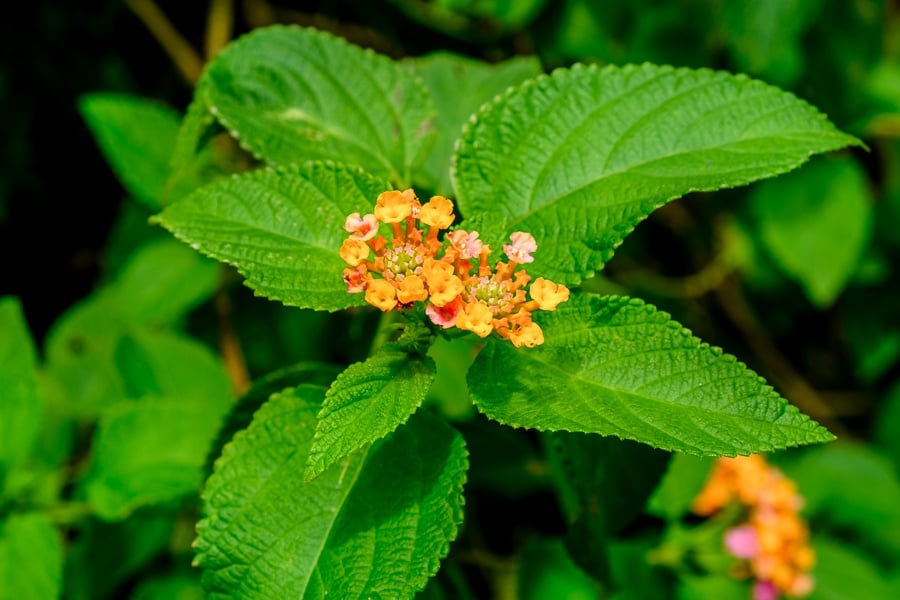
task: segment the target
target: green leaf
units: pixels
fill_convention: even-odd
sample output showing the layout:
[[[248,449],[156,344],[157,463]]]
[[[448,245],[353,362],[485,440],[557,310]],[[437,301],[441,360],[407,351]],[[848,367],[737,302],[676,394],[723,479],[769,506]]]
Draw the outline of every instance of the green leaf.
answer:
[[[495,65],[444,52],[438,52],[415,60],[414,65],[428,88],[437,108],[435,143],[424,164],[414,177],[435,194],[452,195],[452,184],[450,180],[450,167],[454,144],[464,124],[481,105],[508,88],[540,73],[541,69],[539,62],[534,57],[517,57]]]
[[[705,70],[676,69],[645,64],[641,66],[572,67],[526,83],[482,108],[464,132],[456,149],[454,178],[461,210],[466,215],[484,213],[506,224],[506,232],[527,231],[535,236],[539,250],[530,273],[574,284],[589,276],[611,258],[614,249],[638,222],[664,203],[692,191],[708,191],[741,185],[795,169],[814,154],[860,143],[835,129],[818,111],[792,95],[746,77]]]
[[[145,323],[171,323],[212,296],[218,287],[221,274],[219,265],[201,256],[173,240],[165,239],[147,244],[137,251],[125,265],[114,286],[122,318],[130,322]]]
[[[220,424],[216,415],[207,408],[183,404],[177,401],[148,398],[134,404],[124,404],[111,408],[101,420],[95,437],[93,464],[85,482],[88,501],[101,518],[112,520],[125,518],[138,507],[165,502],[199,490],[202,479],[202,469],[207,453]]]
[[[91,600],[120,597],[114,594],[158,556],[168,553],[174,533],[174,520],[172,512],[145,509],[137,511],[124,521],[112,523],[92,519],[80,524],[77,536],[68,548],[64,578],[65,588],[64,595],[67,600]]]
[[[204,600],[204,596],[199,577],[191,573],[176,573],[144,580],[135,589],[133,593],[129,596],[129,600]]]
[[[60,535],[50,521],[40,514],[11,515],[6,521],[0,521],[0,600],[46,600],[60,597],[62,578],[63,550]]]
[[[389,344],[382,347],[364,362],[353,364],[337,377],[329,389],[317,418],[317,424],[303,478],[308,481],[318,476],[329,467],[359,449],[392,432],[421,406],[435,377],[436,371],[435,363],[430,357],[410,355],[397,345]]]
[[[491,418],[514,427],[588,432],[630,439],[663,449],[702,455],[729,455],[753,453],[830,440],[834,437],[779,396],[762,379],[732,357],[701,342],[662,312],[636,299],[576,293],[555,312],[538,315],[547,342],[531,350],[515,349],[509,342],[492,339],[477,358],[469,374],[469,388],[477,407]]]
[[[556,475],[557,485],[569,525],[566,545],[575,562],[588,573],[600,580],[609,581],[608,548],[609,539],[620,532],[642,514],[648,498],[662,475],[670,458],[668,453],[629,441],[577,433],[555,432],[545,436],[550,460]]]
[[[0,492],[3,491],[5,475],[7,471],[19,465],[27,458],[35,443],[43,414],[43,400],[38,386],[36,350],[29,331],[19,302],[16,298],[8,296],[0,298]]]
[[[284,368],[254,380],[247,393],[240,397],[229,412],[206,458],[206,465],[203,470],[207,475],[211,474],[216,461],[225,446],[237,432],[247,428],[253,420],[253,415],[269,398],[273,394],[286,388],[306,384],[328,387],[341,372],[341,368],[333,364],[310,362],[304,362]]]
[[[290,305],[321,310],[336,310],[363,304],[362,294],[348,294],[341,275],[346,266],[338,254],[346,235],[343,226],[346,216],[353,212],[371,212],[378,194],[390,188],[386,184],[358,169],[327,163],[310,163],[299,167],[261,170],[212,184],[169,207],[158,216],[158,221],[182,240],[208,255],[233,265],[246,277],[246,284],[258,294]]]
[[[331,467],[314,481],[304,484],[300,475],[306,463],[320,403],[326,390],[305,385],[273,396],[256,414],[250,428],[236,435],[217,463],[204,491],[204,519],[198,524],[197,564],[204,569],[203,584],[210,598],[275,599],[321,598],[327,594],[339,598],[411,598],[436,571],[462,519],[462,488],[466,467],[465,449],[459,434],[423,410],[389,437]]]
[[[900,480],[894,467],[888,459],[868,447],[858,443],[840,442],[805,452],[796,460],[781,466],[786,475],[795,481],[805,500],[804,510],[813,521],[814,529],[824,530],[830,527],[842,532],[852,532],[857,544],[886,561],[895,563],[900,555]]]
[[[411,68],[350,44],[339,38],[318,30],[276,26],[258,30],[230,45],[208,65],[198,89],[216,117],[245,147],[269,164],[301,163],[310,160],[333,160],[356,165],[399,184],[410,182],[410,173],[424,158],[432,140],[434,109],[427,90]]]
[[[523,600],[539,600],[556,598],[570,600],[594,600],[601,596],[599,585],[581,570],[571,559],[561,541],[557,540],[533,538],[529,541],[522,550],[519,561],[518,576],[518,586],[521,591],[519,598]]]
[[[687,514],[694,500],[704,487],[714,462],[710,457],[699,457],[683,454],[675,454],[669,463],[668,468],[659,485],[648,503],[648,512],[669,520],[677,520]]]
[[[95,93],[79,97],[79,108],[106,159],[128,192],[153,211],[160,208],[170,168],[170,162],[180,122],[180,115],[169,107],[147,99],[123,94]]]
[[[807,600],[853,600],[865,598],[893,598],[886,575],[877,568],[868,557],[855,551],[842,540],[836,540],[822,536],[813,538],[813,544],[817,557],[817,565],[813,573],[817,585]]]
[[[134,335],[123,340],[117,353],[126,388],[134,395],[144,395],[140,400],[116,406],[108,410],[101,420],[94,440],[92,464],[84,483],[88,500],[101,517],[112,520],[125,517],[137,507],[167,501],[198,490],[202,479],[202,468],[223,416],[230,404],[231,391],[227,375],[215,356],[203,346],[189,339],[170,334]]]
[[[804,65],[802,37],[823,7],[821,0],[734,0],[721,6],[727,33],[725,40],[735,58],[739,71],[763,77],[767,80],[780,85],[790,85],[802,74]]]
[[[760,184],[754,191],[751,200],[759,231],[758,238],[783,270],[800,284],[811,301],[817,306],[826,307],[832,304],[854,274],[871,236],[873,203],[866,174],[852,158],[833,160],[815,160],[803,170]]]

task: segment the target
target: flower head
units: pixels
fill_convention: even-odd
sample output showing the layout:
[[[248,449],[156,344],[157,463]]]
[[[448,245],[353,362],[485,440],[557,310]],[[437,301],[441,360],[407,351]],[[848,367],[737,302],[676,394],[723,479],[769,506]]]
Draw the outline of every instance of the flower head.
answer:
[[[519,265],[534,261],[531,255],[538,247],[532,235],[518,231],[510,236],[512,243],[503,247],[510,262],[499,261],[492,267],[489,263],[490,247],[481,242],[478,231],[456,230],[445,235],[446,241],[441,241],[440,232],[450,227],[454,218],[452,201],[441,196],[434,196],[424,205],[420,204],[412,189],[384,192],[377,197],[373,214],[351,213],[343,225],[349,236],[341,245],[340,256],[350,267],[342,273],[349,293],[365,293],[365,301],[383,311],[409,308],[420,302],[425,303],[425,314],[433,324],[444,329],[455,327],[485,337],[492,333],[509,340],[517,347],[533,347],[544,342],[543,330],[531,318],[533,311],[554,310],[558,304],[567,300],[569,292],[566,287],[540,278],[531,285],[531,301],[527,300],[530,277]],[[378,235],[380,223],[390,225],[391,239]]]
[[[728,553],[745,562],[748,572],[754,577],[753,596],[754,600],[776,600],[783,594],[796,598],[808,595],[814,587],[814,581],[808,572],[814,565],[816,555],[808,543],[809,531],[798,512],[803,503],[794,483],[757,454],[745,457],[723,458],[718,460],[706,485],[694,501],[692,509],[697,514],[710,515],[733,503],[742,504],[746,517],[742,523],[727,530],[723,542]]]

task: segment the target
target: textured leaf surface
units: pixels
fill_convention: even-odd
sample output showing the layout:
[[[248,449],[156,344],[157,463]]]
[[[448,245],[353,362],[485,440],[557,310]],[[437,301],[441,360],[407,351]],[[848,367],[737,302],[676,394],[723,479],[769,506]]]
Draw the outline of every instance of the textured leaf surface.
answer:
[[[197,92],[206,94],[206,101],[216,118],[251,151],[270,164],[300,163],[310,160],[327,159],[353,164],[396,182],[409,182],[411,169],[423,160],[432,140],[434,109],[427,90],[411,68],[355,46],[322,31],[292,27],[269,27],[245,36],[225,49],[206,69]]]
[[[731,455],[752,453],[829,440],[834,437],[779,396],[760,377],[728,355],[701,342],[664,313],[635,299],[579,294],[542,319],[546,344],[527,351],[516,350],[509,342],[491,341],[478,356],[469,374],[470,391],[478,408],[491,418],[512,426],[596,433],[630,439],[663,449],[703,455]]]
[[[752,204],[759,229],[759,239],[780,267],[801,285],[809,299],[816,305],[825,307],[833,303],[855,272],[871,237],[873,200],[865,171],[851,158],[839,160],[817,160],[802,170],[761,184],[753,191]]]
[[[308,480],[314,478],[336,462],[358,449],[388,434],[405,421],[422,404],[435,377],[436,370],[435,362],[429,357],[414,357],[395,345],[385,345],[365,361],[352,365],[339,375],[329,389],[320,411],[304,477]]]
[[[43,401],[38,387],[37,376],[36,351],[19,302],[14,297],[2,297],[0,301],[0,491],[2,491],[5,472],[26,459],[35,441],[40,425],[43,412]]]
[[[353,212],[370,212],[379,193],[389,189],[388,185],[358,169],[331,164],[311,163],[303,166],[257,171],[212,184],[167,208],[157,220],[179,238],[208,255],[233,265],[246,277],[246,284],[260,295],[291,305],[322,310],[336,310],[364,303],[360,294],[348,294],[341,275],[346,266],[339,256],[339,250],[346,235],[343,226],[346,216]]]
[[[0,600],[46,600],[60,597],[62,577],[63,549],[59,534],[51,523],[44,516],[37,514],[11,515],[6,521],[0,521]]]
[[[795,169],[812,155],[858,143],[855,139],[836,130],[818,111],[793,96],[763,83],[727,73],[646,65],[601,68],[579,66],[528,82],[483,108],[463,134],[456,151],[454,180],[463,214],[490,213],[496,221],[505,220],[507,232],[530,231],[540,246],[532,269],[535,274],[574,284],[593,273],[611,258],[614,249],[638,222],[663,203],[693,191],[707,191],[740,185]]]
[[[164,105],[143,98],[119,94],[98,93],[82,96],[79,101],[79,108],[106,159],[128,192],[152,210],[159,210],[170,168],[170,161],[179,127],[180,117],[176,111]]]
[[[411,598],[437,570],[462,519],[462,490],[467,462],[461,437],[439,420],[421,410],[390,436],[329,469],[307,485],[301,477],[315,429],[315,418],[326,390],[306,385],[276,395],[257,412],[251,425],[227,446],[204,490],[204,518],[198,526],[197,563],[204,569],[203,582],[209,597],[276,600],[306,598]]]
[[[538,61],[532,57],[517,57],[501,63],[491,64],[448,53],[440,52],[415,60],[414,64],[429,90],[437,109],[435,142],[422,168],[416,175],[428,189],[437,194],[452,196],[452,184],[450,180],[450,163],[454,144],[464,124],[481,105],[508,88],[540,73],[541,69]]]

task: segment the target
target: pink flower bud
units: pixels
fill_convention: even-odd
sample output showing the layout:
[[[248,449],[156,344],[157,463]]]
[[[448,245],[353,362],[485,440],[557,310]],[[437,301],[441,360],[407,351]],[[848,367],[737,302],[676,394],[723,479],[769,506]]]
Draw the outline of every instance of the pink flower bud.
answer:
[[[509,260],[519,263],[530,263],[534,260],[530,253],[536,251],[537,247],[536,241],[531,234],[524,232],[514,232],[510,237],[512,243],[504,245],[503,249]]]

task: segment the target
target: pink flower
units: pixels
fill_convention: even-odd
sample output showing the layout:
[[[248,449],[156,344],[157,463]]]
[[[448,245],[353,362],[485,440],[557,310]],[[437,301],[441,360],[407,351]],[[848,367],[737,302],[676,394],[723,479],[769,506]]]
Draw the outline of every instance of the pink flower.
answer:
[[[426,307],[426,314],[433,323],[445,329],[452,327],[456,324],[456,320],[458,315],[463,308],[464,304],[461,300],[457,299],[445,305],[440,307],[430,303]]]
[[[738,558],[743,559],[753,559],[759,552],[759,542],[756,530],[752,525],[744,525],[727,530],[724,540],[725,546],[729,553]]]
[[[363,217],[357,212],[349,215],[345,220],[344,229],[351,234],[351,238],[357,240],[366,241],[371,239],[377,234],[378,224],[377,220],[374,214],[368,214]]]
[[[529,263],[533,262],[532,252],[536,251],[537,247],[536,241],[531,234],[524,232],[514,232],[510,237],[512,243],[504,245],[503,249],[509,260],[518,263]]]
[[[753,600],[778,600],[780,594],[778,590],[772,582],[767,580],[762,580],[754,584],[752,592],[752,596]]]
[[[480,253],[484,244],[478,239],[479,234],[476,230],[469,233],[463,230],[456,230],[446,234],[451,244],[459,253],[461,258],[466,259],[476,258]]]

